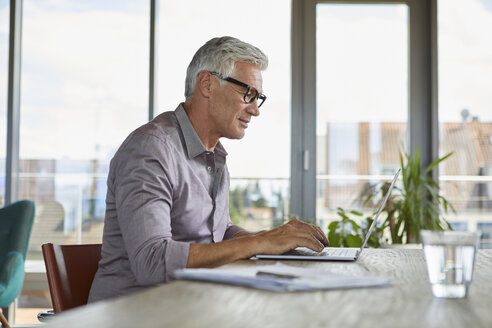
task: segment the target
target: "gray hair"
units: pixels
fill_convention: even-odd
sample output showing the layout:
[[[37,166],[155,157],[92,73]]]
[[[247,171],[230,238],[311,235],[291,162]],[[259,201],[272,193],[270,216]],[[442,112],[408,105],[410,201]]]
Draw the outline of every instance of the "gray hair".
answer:
[[[214,71],[220,73],[225,76],[230,76],[234,72],[235,64],[237,61],[250,63],[258,66],[261,70],[265,70],[268,65],[268,58],[259,48],[235,38],[227,36],[218,38],[214,38],[205,43],[195,54],[187,69],[187,73],[185,83],[185,94],[186,100],[190,99],[195,89],[198,76],[202,71]]]

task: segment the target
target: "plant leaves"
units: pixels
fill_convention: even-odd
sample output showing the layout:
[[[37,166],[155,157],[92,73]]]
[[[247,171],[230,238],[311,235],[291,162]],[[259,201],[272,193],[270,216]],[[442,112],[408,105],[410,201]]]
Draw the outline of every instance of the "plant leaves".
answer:
[[[360,247],[362,244],[362,238],[358,236],[352,235],[348,235],[347,237],[346,235],[344,246],[349,247]]]
[[[353,231],[357,233],[359,232],[360,228],[360,226],[353,220],[349,219],[349,222],[352,226]]]
[[[336,231],[337,227],[338,229],[339,221],[335,221],[331,222],[328,226],[328,230],[331,231]]]
[[[328,233],[328,239],[331,247],[340,247],[340,235],[338,234],[333,230]]]
[[[452,154],[453,156],[453,152],[450,152],[444,156],[435,160],[426,168],[425,172],[426,174],[433,170],[439,163],[440,163],[451,156]]]
[[[353,214],[357,216],[363,216],[363,213],[353,210],[352,209],[349,213]]]

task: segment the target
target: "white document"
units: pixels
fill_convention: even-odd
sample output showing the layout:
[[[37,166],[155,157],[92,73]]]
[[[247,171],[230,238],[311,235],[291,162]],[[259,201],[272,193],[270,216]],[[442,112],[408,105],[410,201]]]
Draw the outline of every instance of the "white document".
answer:
[[[262,289],[279,292],[288,291],[303,291],[329,289],[339,289],[365,287],[379,287],[392,285],[388,278],[369,276],[355,276],[335,274],[303,267],[295,267],[278,263],[274,265],[254,266],[225,269],[181,269],[175,271],[175,276],[179,279],[197,280],[244,286],[258,289]]]

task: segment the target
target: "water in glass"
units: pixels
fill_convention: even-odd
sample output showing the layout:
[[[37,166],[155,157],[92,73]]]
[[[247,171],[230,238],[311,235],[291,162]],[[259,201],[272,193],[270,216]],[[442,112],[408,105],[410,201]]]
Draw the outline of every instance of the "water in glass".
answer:
[[[475,249],[474,245],[425,245],[424,250],[427,263],[429,278],[432,285],[433,294],[437,297],[452,298],[461,298],[467,296],[472,278]]]
[[[472,279],[475,254],[480,238],[480,232],[450,231],[435,231],[423,230],[420,234],[422,239],[429,277],[431,283],[434,296],[444,298],[461,298],[467,296]]]

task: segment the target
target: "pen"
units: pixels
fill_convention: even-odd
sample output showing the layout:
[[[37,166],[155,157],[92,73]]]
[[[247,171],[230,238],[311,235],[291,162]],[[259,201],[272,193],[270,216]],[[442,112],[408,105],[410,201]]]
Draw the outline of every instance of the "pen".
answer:
[[[291,279],[298,278],[298,276],[290,274],[277,273],[271,272],[262,271],[258,271],[256,274],[256,276],[265,277],[275,278],[284,279]]]

